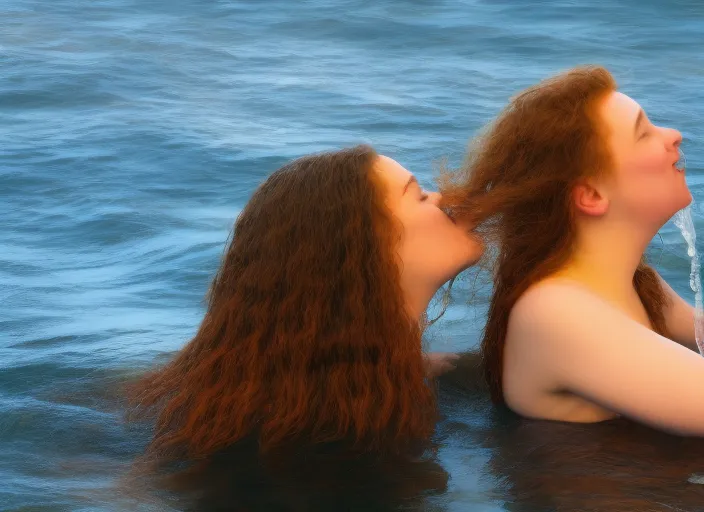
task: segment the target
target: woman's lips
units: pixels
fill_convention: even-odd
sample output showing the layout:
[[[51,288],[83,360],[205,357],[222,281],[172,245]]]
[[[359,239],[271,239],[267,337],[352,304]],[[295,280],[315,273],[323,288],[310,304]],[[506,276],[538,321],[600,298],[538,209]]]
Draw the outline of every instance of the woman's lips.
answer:
[[[470,223],[470,219],[467,217],[457,218],[454,211],[450,208],[441,208],[451,222],[460,228],[468,232],[474,232],[476,226],[472,223]]]
[[[441,210],[449,219],[449,220],[455,224],[457,224],[457,222],[455,218],[454,217],[453,212],[450,208],[442,207],[441,206]]]
[[[682,173],[686,172],[685,171],[686,165],[686,158],[682,150],[678,148],[678,157],[677,159],[673,164],[674,169]]]

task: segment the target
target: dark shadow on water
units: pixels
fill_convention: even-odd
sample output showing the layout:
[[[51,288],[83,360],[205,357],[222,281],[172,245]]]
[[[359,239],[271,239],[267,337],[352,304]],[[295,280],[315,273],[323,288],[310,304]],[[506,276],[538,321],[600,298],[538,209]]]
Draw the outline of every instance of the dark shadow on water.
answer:
[[[159,479],[150,472],[139,472],[132,464],[143,453],[151,433],[150,425],[122,421],[126,406],[122,389],[135,378],[132,371],[112,371],[71,374],[48,383],[37,392],[46,403],[57,404],[76,413],[64,418],[50,411],[31,424],[26,420],[21,441],[32,444],[35,455],[3,461],[0,468],[8,467],[17,473],[44,479],[58,489],[57,496],[18,498],[18,505],[38,506],[44,503],[64,503],[72,509],[129,511],[250,512],[289,512],[427,510],[427,496],[441,496],[446,490],[449,476],[431,453],[415,458],[382,458],[356,454],[328,445],[314,450],[302,449],[265,461],[259,457],[257,444],[250,439],[220,453],[209,461],[179,473],[179,478]],[[61,488],[63,479],[77,482],[75,486]]]
[[[220,454],[206,464],[183,473],[166,487],[180,510],[199,512],[232,512],[364,511],[413,510],[421,506],[425,496],[443,492],[446,487],[448,476],[440,466],[430,460],[380,460],[370,457],[346,457],[337,453],[307,450],[270,461],[265,465],[257,456],[256,443],[245,442]]]

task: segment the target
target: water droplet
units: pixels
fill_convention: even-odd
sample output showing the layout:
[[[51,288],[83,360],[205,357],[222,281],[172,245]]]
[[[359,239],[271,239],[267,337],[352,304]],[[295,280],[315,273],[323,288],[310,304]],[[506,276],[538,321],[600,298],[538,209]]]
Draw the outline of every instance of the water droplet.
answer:
[[[690,483],[697,484],[704,484],[704,474],[702,473],[692,473],[694,474],[690,475],[687,481]]]

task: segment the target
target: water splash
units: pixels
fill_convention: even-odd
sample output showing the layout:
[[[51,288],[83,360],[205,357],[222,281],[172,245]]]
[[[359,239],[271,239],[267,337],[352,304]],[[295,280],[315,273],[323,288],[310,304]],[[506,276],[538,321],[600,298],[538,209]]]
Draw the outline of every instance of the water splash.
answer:
[[[684,209],[678,212],[674,218],[674,223],[679,229],[688,246],[687,253],[691,260],[690,281],[690,287],[695,293],[695,338],[700,354],[704,355],[704,309],[700,268],[699,256],[696,249],[696,234],[691,211],[693,206],[689,205]]]
[[[704,356],[704,308],[702,294],[702,284],[700,274],[700,266],[699,257],[696,248],[696,233],[691,212],[694,201],[693,199],[690,205],[676,213],[674,219],[674,223],[679,229],[688,246],[687,253],[691,259],[690,282],[690,287],[695,293],[695,316],[694,320],[695,332],[695,338],[700,354]],[[681,148],[678,148],[680,156],[678,163],[683,172],[685,172],[686,166],[686,158]]]

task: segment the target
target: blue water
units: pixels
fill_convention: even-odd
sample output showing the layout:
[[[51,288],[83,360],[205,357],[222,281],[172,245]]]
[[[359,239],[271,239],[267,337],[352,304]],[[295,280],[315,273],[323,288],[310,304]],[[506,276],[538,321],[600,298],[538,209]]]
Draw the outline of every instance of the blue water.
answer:
[[[136,443],[121,423],[116,384],[176,351],[193,334],[203,312],[202,300],[236,215],[258,183],[286,160],[309,152],[367,142],[415,172],[423,184],[432,186],[433,168],[442,157],[458,163],[471,134],[491,118],[513,93],[549,74],[580,63],[600,63],[612,70],[625,92],[640,101],[653,121],[682,130],[690,185],[696,199],[704,203],[704,4],[699,0],[544,1],[504,0],[315,0],[311,1],[99,0],[1,0],[0,9],[0,510],[113,510],[119,506],[103,495],[136,453]],[[629,492],[643,495],[651,510],[704,510],[704,487],[686,483],[687,474],[704,468],[699,445],[639,431],[587,431],[564,426],[546,438],[544,432],[557,427],[522,424],[503,436],[484,401],[444,394],[439,460],[451,476],[447,493],[427,499],[428,510],[618,510]],[[489,290],[466,279],[455,287],[453,306],[428,336],[433,349],[458,350],[476,345]],[[672,224],[666,225],[648,253],[677,292],[691,300],[685,244]],[[580,471],[603,478],[595,489],[585,485]],[[700,230],[704,224],[697,209],[694,222]],[[610,505],[594,509],[595,496]],[[640,434],[648,443],[627,444]]]

